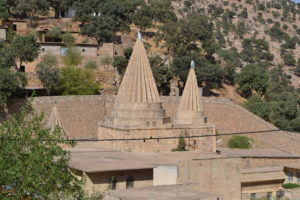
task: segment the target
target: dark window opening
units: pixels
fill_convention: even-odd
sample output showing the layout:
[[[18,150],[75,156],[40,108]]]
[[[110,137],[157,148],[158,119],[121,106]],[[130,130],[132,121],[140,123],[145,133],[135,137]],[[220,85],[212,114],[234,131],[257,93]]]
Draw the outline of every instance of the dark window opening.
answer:
[[[134,186],[134,180],[132,176],[128,176],[126,180],[126,188],[128,189],[129,188],[133,188]]]
[[[40,49],[42,50],[43,53],[45,50],[45,48]]]
[[[284,192],[282,191],[277,191],[276,194],[276,198],[283,198],[284,196]]]
[[[13,24],[13,30],[17,31],[15,30],[17,30],[17,25],[15,24]]]
[[[250,198],[252,200],[256,200],[256,193],[251,193]]]
[[[85,49],[82,49],[82,52],[85,52]]]
[[[21,67],[20,65],[19,72],[25,72],[25,66],[23,64]]]
[[[267,192],[267,199],[270,200],[272,199],[272,192]]]
[[[156,122],[152,122],[152,126],[156,126]]]

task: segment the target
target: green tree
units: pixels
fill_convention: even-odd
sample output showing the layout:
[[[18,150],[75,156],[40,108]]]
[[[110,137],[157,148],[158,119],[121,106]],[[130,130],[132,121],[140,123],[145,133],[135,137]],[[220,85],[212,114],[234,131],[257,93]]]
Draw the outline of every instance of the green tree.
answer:
[[[75,42],[75,38],[74,37],[70,32],[66,32],[66,33],[62,35],[62,40],[67,47],[69,47],[73,46]]]
[[[176,15],[172,11],[171,0],[163,0],[165,1],[157,0],[149,0],[148,2],[151,9],[152,17],[154,21],[155,26],[156,24],[156,22],[166,23],[170,21],[177,21],[177,19]]]
[[[43,128],[43,115],[35,113],[28,102],[18,114],[8,120],[1,123],[0,130],[0,137],[5,139],[0,139],[0,168],[1,172],[0,177],[0,182],[1,188],[0,199],[30,199],[34,200],[41,199],[66,199],[62,196],[67,195],[73,198],[80,199],[83,195],[83,191],[81,187],[81,183],[71,172],[68,166],[70,158],[70,153],[62,148],[60,144],[73,144],[73,143],[62,141],[61,132],[58,128],[51,134],[49,129]]]
[[[59,84],[59,80],[60,82],[59,75],[58,62],[57,57],[51,54],[47,54],[45,55],[44,55],[41,62],[37,64],[37,73],[40,79],[44,86],[47,90],[48,94],[56,94]]]
[[[0,68],[0,105],[2,105],[7,102],[8,99],[12,97],[21,93],[22,87],[23,89],[26,83],[26,78],[23,73],[18,72],[14,72],[8,69],[6,69]]]
[[[252,95],[245,104],[245,106],[248,110],[262,118],[268,121],[269,121],[270,106],[268,102],[262,99],[258,96],[256,95]]]
[[[116,24],[113,18],[109,16],[101,15],[102,16],[93,17],[90,22],[91,23],[86,24],[82,27],[81,34],[93,38],[95,38],[97,42],[97,46],[98,50],[105,42],[111,42],[113,39],[117,24],[116,26]]]
[[[120,75],[123,76],[125,72],[128,62],[125,57],[121,56],[115,56],[112,64],[113,66],[114,67],[115,67]]]
[[[33,18],[37,16],[38,15],[43,15],[47,14],[50,8],[50,6],[47,0],[17,0],[17,2],[15,8],[15,9],[19,15],[27,17],[31,19],[31,24],[33,19]]]
[[[7,3],[7,1],[5,0],[0,0],[0,19],[2,19],[7,20],[9,17],[9,13],[7,11],[7,7],[6,9]]]
[[[60,89],[62,94],[65,95],[89,95],[98,94],[99,89],[99,85],[94,79],[91,71],[89,70],[79,68],[71,67],[64,67],[66,68],[62,68],[60,76],[61,85]]]
[[[74,47],[70,46],[72,47],[69,47],[67,51],[65,56],[63,56],[63,61],[66,66],[70,67],[74,67],[80,64],[81,64],[82,58],[82,56],[79,50],[77,49],[79,48]]]
[[[229,148],[248,149],[251,148],[251,141],[248,137],[244,136],[235,135],[237,136],[232,136],[228,142],[227,144]]]
[[[15,66],[16,62],[15,63],[16,58],[16,55],[12,48],[9,46],[5,45],[4,47],[0,48],[0,68],[8,68],[8,69],[12,67],[13,66]]]
[[[142,30],[146,30],[146,29],[151,27],[152,25],[152,12],[151,7],[147,5],[144,5],[134,13],[133,18],[133,23],[137,26]]]
[[[35,38],[31,35],[21,35],[19,36],[15,36],[17,37],[13,40],[11,45],[14,52],[18,61],[19,61],[19,66],[22,66],[23,62],[31,62],[38,57],[38,56],[40,52],[40,45],[37,43]]]
[[[284,63],[289,66],[295,66],[296,64],[296,60],[295,60],[293,55],[291,54],[285,54],[283,57]]]
[[[173,77],[173,74],[171,68],[163,64],[163,61],[161,57],[157,56],[153,56],[149,58],[150,64],[152,68],[153,74],[155,79],[156,85],[160,94],[165,95],[169,95],[170,91],[170,82]]]
[[[74,2],[73,6],[76,11],[75,17],[73,18],[77,21],[80,21],[82,26],[91,20],[92,16],[93,13],[96,12],[97,8],[97,0],[79,0]]]
[[[238,85],[238,91],[241,95],[245,97],[250,97],[255,90],[258,94],[263,95],[266,91],[268,84],[268,74],[266,70],[260,66],[251,64],[252,65],[246,65],[243,69],[242,67],[241,73],[237,75],[235,81]]]

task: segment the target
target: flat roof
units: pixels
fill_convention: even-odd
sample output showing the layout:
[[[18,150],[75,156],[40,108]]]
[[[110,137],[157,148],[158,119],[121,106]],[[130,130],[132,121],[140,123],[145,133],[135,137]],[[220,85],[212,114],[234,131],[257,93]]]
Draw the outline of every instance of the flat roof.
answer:
[[[260,168],[255,168],[243,169],[241,170],[242,174],[260,173],[271,172],[276,172],[280,171],[279,172],[283,171],[283,167],[258,167]]]
[[[142,200],[140,199],[147,200],[184,200],[199,200],[209,198],[216,198],[220,197],[219,195],[215,194],[202,192],[197,190],[194,190],[184,185],[165,185],[161,186],[153,186],[149,187],[135,188],[123,190],[119,190],[109,191],[106,193],[110,196],[116,197],[121,199],[124,200]]]
[[[284,167],[287,168],[300,169],[300,162],[296,162],[294,163],[290,163],[284,164]]]
[[[108,171],[129,170],[142,169],[151,169],[158,166],[167,165],[176,165],[180,161],[198,159],[210,159],[225,158],[225,156],[219,155],[215,153],[195,151],[177,152],[122,152],[107,148],[103,147],[100,143],[87,143],[85,144],[80,144],[76,147],[72,149],[68,149],[71,151],[71,159],[68,165],[72,168],[89,173],[101,172]]]
[[[233,157],[244,157],[263,158],[300,158],[300,156],[296,154],[293,154],[281,151],[277,149],[238,149],[222,148],[218,148],[218,149],[221,153],[221,155]]]

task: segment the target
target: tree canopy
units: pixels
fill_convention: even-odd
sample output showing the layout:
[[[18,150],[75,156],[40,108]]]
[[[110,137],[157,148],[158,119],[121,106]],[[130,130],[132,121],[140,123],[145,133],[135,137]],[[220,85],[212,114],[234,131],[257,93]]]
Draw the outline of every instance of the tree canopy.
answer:
[[[0,180],[1,189],[0,196],[1,199],[49,199],[65,199],[66,195],[77,199],[84,195],[81,187],[81,182],[73,175],[68,167],[70,156],[69,152],[63,149],[59,144],[71,144],[62,140],[61,135],[61,129],[56,129],[51,134],[49,129],[43,128],[43,116],[32,111],[30,104],[26,104],[17,115],[8,120],[1,123],[0,130],[0,137],[5,139],[0,140],[0,171],[1,169]]]

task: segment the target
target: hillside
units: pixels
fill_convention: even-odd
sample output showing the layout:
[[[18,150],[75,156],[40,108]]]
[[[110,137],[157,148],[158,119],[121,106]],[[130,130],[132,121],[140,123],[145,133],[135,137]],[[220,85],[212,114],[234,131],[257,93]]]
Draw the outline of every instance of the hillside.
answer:
[[[227,1],[215,0],[198,0],[196,1],[173,1],[172,5],[178,17],[183,17],[191,10],[198,12],[205,13],[215,25],[215,33],[220,45],[225,49],[236,48],[239,53],[244,51],[243,42],[244,40],[253,38],[258,40],[261,39],[268,43],[268,51],[275,57],[270,61],[271,67],[275,67],[279,65],[283,65],[284,71],[290,76],[293,86],[299,88],[300,79],[293,71],[297,68],[295,63],[289,63],[284,60],[285,55],[291,54],[296,63],[299,59],[300,45],[299,37],[300,33],[300,6],[291,1],[281,0],[265,0],[261,1],[247,0],[231,0]],[[241,58],[242,64],[246,64],[247,60]]]

